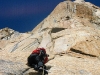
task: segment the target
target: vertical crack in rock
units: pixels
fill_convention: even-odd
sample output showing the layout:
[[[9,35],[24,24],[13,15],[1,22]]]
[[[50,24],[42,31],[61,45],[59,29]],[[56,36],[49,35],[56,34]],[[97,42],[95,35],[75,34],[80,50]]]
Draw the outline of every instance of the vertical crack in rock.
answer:
[[[33,47],[31,46],[35,46],[36,43],[40,44],[39,40],[36,38],[36,40],[32,42],[23,48],[22,51],[24,50],[28,50],[26,49]]]
[[[14,45],[12,49],[9,51],[11,52],[15,51],[18,47],[19,41],[18,43]]]
[[[29,36],[24,39],[23,39],[14,45],[10,51],[11,52],[15,51],[18,47],[19,43],[20,43],[25,40],[32,36],[31,34],[30,36]]]

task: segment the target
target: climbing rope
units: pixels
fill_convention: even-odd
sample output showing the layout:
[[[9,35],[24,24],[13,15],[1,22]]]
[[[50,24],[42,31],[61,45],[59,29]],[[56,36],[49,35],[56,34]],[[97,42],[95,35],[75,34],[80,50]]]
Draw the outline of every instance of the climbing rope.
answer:
[[[42,75],[44,75],[44,65],[43,67],[43,71]]]

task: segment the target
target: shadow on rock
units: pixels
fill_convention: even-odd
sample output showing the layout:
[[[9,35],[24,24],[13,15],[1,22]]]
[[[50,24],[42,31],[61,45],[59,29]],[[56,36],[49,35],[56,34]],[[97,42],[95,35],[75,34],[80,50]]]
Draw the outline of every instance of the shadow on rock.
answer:
[[[48,70],[53,66],[47,66],[46,69]]]
[[[35,71],[35,73],[33,69],[33,72],[31,68],[27,68],[24,72],[26,71],[28,72],[24,74],[27,75],[43,75],[43,71],[41,72],[39,72]],[[44,70],[44,75],[48,75],[48,71],[50,70],[51,66],[47,66],[45,72]],[[31,72],[30,73],[30,71],[31,71]]]
[[[27,75],[43,75],[41,73],[35,72],[31,72]]]

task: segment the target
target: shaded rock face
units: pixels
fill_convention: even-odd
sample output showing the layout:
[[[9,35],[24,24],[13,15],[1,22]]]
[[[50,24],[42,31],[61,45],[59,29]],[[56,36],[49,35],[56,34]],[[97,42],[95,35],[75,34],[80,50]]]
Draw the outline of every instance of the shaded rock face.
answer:
[[[59,3],[56,7],[47,18],[46,18],[30,32],[28,33],[20,33],[11,29],[7,28],[1,29],[0,32],[0,75],[40,75],[33,69],[31,69],[26,65],[27,61],[27,57],[29,56],[33,49],[35,49],[39,47],[43,47],[46,48],[48,54],[50,55],[49,60],[50,60],[47,64],[46,63],[49,74],[48,75],[94,75],[100,75],[100,59],[99,61],[100,55],[100,8],[88,2],[86,2],[83,0],[77,0],[73,2],[69,1],[66,0],[66,1]]]

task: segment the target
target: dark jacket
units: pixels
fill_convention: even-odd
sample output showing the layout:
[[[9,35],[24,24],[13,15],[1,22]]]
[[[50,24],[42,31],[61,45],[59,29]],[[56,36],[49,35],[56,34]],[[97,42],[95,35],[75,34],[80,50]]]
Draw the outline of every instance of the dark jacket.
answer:
[[[28,61],[27,65],[32,68],[36,67],[35,66],[39,67],[44,65],[44,64],[48,62],[48,55],[46,54],[46,50],[43,48],[36,48],[38,49],[34,50],[33,51],[30,55],[27,60]]]

